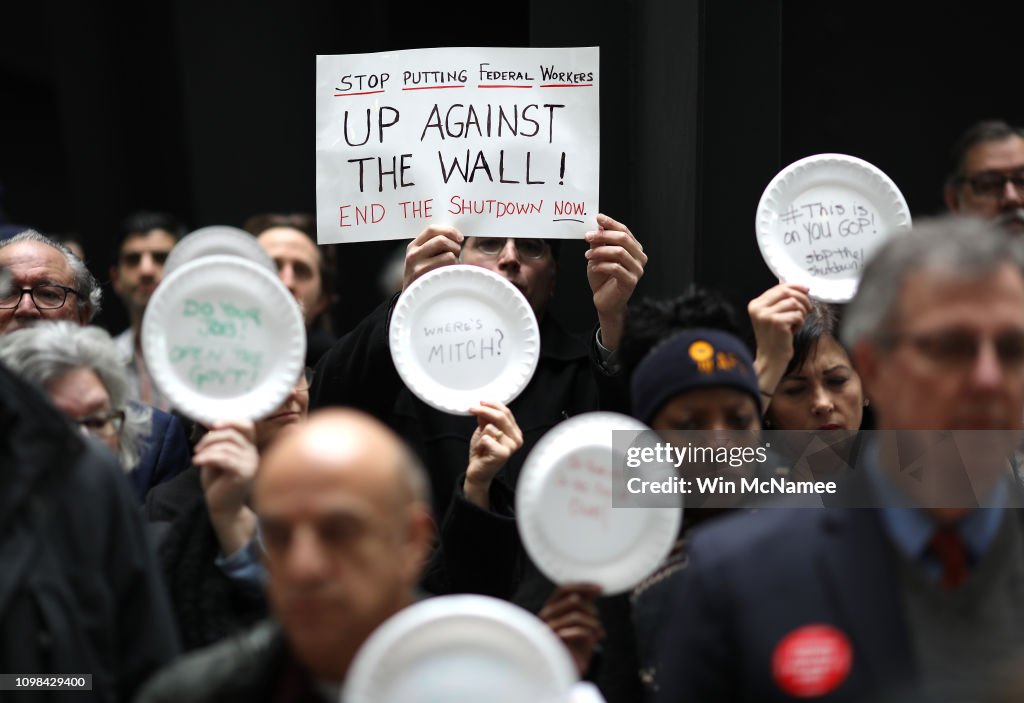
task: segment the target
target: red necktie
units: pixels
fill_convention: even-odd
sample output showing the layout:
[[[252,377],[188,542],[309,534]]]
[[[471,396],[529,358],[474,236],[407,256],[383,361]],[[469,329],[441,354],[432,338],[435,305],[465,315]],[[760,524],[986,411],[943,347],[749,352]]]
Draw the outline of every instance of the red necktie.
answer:
[[[946,590],[958,588],[966,579],[968,573],[966,548],[958,532],[953,527],[940,527],[933,536],[929,546],[931,553],[937,557],[942,564],[943,568],[940,584]]]

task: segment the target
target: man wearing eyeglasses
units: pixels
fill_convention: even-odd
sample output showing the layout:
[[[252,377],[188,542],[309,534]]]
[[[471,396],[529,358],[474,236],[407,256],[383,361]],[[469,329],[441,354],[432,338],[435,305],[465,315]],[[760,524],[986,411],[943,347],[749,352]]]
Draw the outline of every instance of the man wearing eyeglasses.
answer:
[[[0,242],[0,270],[5,272],[6,283],[0,289],[0,336],[42,321],[68,321],[81,325],[88,325],[100,308],[102,290],[84,263],[62,245],[35,231],[28,230]],[[149,435],[149,446],[132,475],[141,501],[151,485],[171,477],[188,465],[190,452],[179,421],[167,413],[154,411],[152,429]]]
[[[586,267],[600,329],[586,340],[571,335],[547,313],[557,280],[557,241],[532,238],[467,237],[451,226],[429,226],[407,246],[402,290],[431,270],[458,263],[480,266],[502,276],[521,291],[537,317],[541,333],[540,360],[531,382],[510,406],[524,433],[524,446],[506,466],[498,480],[514,487],[521,463],[539,437],[566,417],[608,406],[607,399],[615,397],[615,352],[621,339],[627,304],[648,261],[642,247],[626,226],[604,215],[597,215],[597,230],[587,233]],[[351,405],[371,413],[393,426],[417,450],[431,476],[436,512],[443,514],[466,459],[470,438],[477,427],[476,418],[448,415],[426,405],[405,388],[395,370],[388,347],[387,328],[394,301],[382,305],[333,347],[321,360],[311,392],[311,406]]]
[[[947,179],[944,196],[947,207],[953,213],[976,216],[993,220],[1014,233],[1024,233],[1024,129],[1012,126],[1002,121],[983,121],[972,126],[959,138],[952,151],[952,169]]]
[[[164,213],[140,211],[128,216],[121,225],[121,239],[116,263],[110,269],[111,285],[128,312],[130,327],[114,338],[119,351],[126,361],[135,398],[162,410],[169,410],[169,404],[152,382],[144,360],[141,344],[141,326],[146,307],[156,288],[162,281],[165,261],[179,238],[184,232],[184,227],[173,216]]]
[[[856,470],[837,488],[838,503],[822,510],[780,507],[717,522],[693,537],[688,563],[661,648],[662,689],[655,701],[791,701],[798,698],[837,701],[898,700],[983,700],[998,672],[1024,645],[1024,519],[1007,459],[1021,437],[1024,402],[1024,250],[987,221],[950,217],[916,224],[913,231],[888,241],[865,267],[859,289],[844,315],[842,338],[871,399],[880,431],[868,438]]]
[[[0,291],[0,335],[30,325],[41,320],[66,320],[87,325],[99,311],[102,292],[95,279],[82,262],[63,246],[32,230],[28,230],[0,242],[0,267],[8,272],[9,282],[6,290]]]

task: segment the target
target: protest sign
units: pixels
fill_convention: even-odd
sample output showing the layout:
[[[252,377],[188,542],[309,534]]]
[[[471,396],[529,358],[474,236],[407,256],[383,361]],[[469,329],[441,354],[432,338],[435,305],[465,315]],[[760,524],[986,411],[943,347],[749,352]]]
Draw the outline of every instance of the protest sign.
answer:
[[[599,147],[598,48],[440,48],[370,54],[317,57],[317,229],[320,244],[412,238],[431,223],[453,225],[468,235],[580,238],[592,228],[598,209]]]
[[[156,385],[179,412],[208,425],[221,419],[256,420],[266,417],[286,399],[299,378],[305,359],[305,324],[297,303],[276,275],[260,264],[238,256],[206,255],[184,263],[167,276],[151,298],[143,320],[142,343],[147,365]]]
[[[844,154],[818,154],[797,161],[783,169],[767,186],[758,205],[755,222],[758,246],[767,265],[780,280],[808,285],[812,297],[829,302],[846,302],[854,296],[863,265],[879,247],[892,236],[910,228],[911,218],[906,202],[895,183],[883,172],[868,162]]]

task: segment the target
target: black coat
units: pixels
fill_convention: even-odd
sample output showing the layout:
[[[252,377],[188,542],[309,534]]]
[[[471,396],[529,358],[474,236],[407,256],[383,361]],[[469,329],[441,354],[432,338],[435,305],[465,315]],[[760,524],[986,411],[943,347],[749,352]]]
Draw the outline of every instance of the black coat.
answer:
[[[310,408],[347,405],[368,412],[392,427],[418,454],[430,474],[436,515],[443,515],[449,504],[456,479],[465,469],[468,461],[469,441],[477,425],[475,417],[458,416],[438,411],[415,397],[403,384],[393,364],[388,341],[388,329],[393,303],[385,302],[350,332],[340,339],[318,364],[311,389]],[[498,479],[513,490],[524,459],[542,435],[558,423],[571,416],[600,409],[621,409],[622,389],[619,379],[606,373],[599,363],[594,338],[570,335],[548,315],[540,325],[541,348],[537,368],[529,384],[509,406],[523,432],[524,444],[498,475]]]
[[[6,673],[33,674],[93,674],[92,700],[111,701],[130,700],[137,687],[156,669],[173,658],[180,650],[165,590],[140,520],[131,487],[112,456],[81,437],[40,395],[0,367],[0,464],[4,487],[0,495],[0,667]],[[82,700],[82,693],[3,693],[3,700]]]
[[[264,596],[234,582],[215,564],[220,552],[220,545],[208,513],[198,470],[192,467],[150,491],[144,508],[153,525],[166,520],[159,539],[158,555],[169,590],[184,648],[188,651],[208,645],[234,634],[267,617],[267,606]]]
[[[318,702],[322,700],[314,693],[312,681],[293,660],[278,627],[268,621],[215,645],[189,654],[151,679],[141,691],[135,703],[253,703],[278,701],[295,703]]]

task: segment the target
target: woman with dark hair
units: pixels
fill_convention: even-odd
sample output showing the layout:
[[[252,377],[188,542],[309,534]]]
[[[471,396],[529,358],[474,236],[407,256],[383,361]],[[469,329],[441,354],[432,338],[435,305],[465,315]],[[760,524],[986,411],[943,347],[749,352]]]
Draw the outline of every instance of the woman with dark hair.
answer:
[[[834,306],[811,300],[806,287],[793,284],[779,284],[752,301],[748,307],[757,345],[755,364],[765,410],[765,426],[772,429],[789,430],[858,430],[861,425],[866,401],[859,376],[837,337],[840,309]]]
[[[675,333],[694,328],[712,328],[742,338],[735,310],[729,302],[717,291],[693,284],[682,294],[671,299],[657,299],[645,298],[638,303],[630,306],[626,327],[618,352],[624,376],[628,378],[652,348]]]

